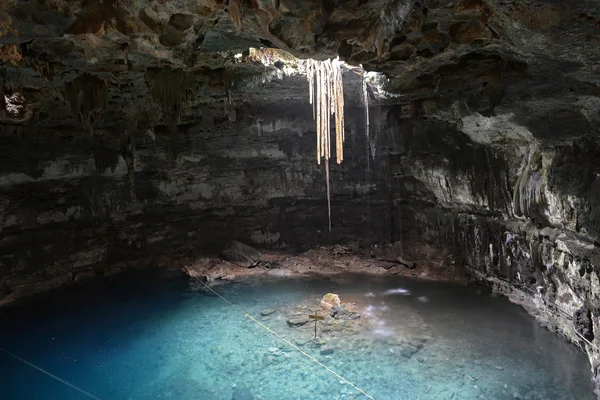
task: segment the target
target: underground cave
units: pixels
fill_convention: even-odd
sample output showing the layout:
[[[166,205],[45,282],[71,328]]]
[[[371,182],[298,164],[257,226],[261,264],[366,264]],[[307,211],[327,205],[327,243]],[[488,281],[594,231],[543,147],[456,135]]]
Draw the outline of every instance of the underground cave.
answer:
[[[215,400],[328,399],[345,400],[600,400],[600,179],[600,2],[594,0],[166,0],[2,0],[0,6],[0,398],[8,400],[103,400],[190,399]]]

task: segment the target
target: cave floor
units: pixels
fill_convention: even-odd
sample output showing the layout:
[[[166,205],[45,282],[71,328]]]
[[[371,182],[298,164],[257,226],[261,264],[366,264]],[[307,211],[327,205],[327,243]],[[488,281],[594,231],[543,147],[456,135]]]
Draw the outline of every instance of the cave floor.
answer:
[[[262,254],[260,263],[254,268],[241,267],[217,257],[200,257],[182,267],[190,277],[207,281],[210,286],[217,286],[222,284],[260,276],[289,277],[329,277],[342,274],[361,274],[381,276],[398,276],[430,281],[465,284],[470,280],[464,268],[450,264],[447,257],[440,256],[427,245],[400,252],[392,247],[371,247],[367,249],[358,250],[345,246],[335,245],[314,248],[304,251],[276,251],[270,250]],[[163,263],[168,270],[169,263]]]
[[[298,351],[306,352],[376,399],[546,399],[550,400],[595,399],[587,359],[582,352],[537,324],[524,310],[502,298],[480,296],[462,286],[397,277],[369,275],[340,275],[308,278],[248,277],[240,282],[217,286],[213,289],[243,310],[243,314],[189,279],[174,278],[166,280],[145,272],[133,272],[79,286],[35,300],[0,310],[0,346],[102,399],[360,399],[366,397]],[[3,399],[84,399],[89,397],[0,352],[0,373],[3,378]],[[339,320],[330,317],[319,304],[323,294],[336,292],[347,305],[362,315],[358,320]],[[245,312],[295,345],[296,349],[244,316]],[[326,319],[317,323],[317,340],[314,340],[314,323],[306,316],[316,311]]]

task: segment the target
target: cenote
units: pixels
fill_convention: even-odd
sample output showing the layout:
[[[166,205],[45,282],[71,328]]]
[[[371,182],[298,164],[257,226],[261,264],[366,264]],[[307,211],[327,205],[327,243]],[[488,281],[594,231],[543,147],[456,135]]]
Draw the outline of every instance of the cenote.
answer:
[[[517,306],[500,297],[483,296],[461,286],[405,279],[362,275],[340,275],[327,278],[251,279],[214,287],[216,292],[376,399],[455,399],[590,400],[594,397],[584,354],[541,326]],[[0,318],[2,347],[100,399],[361,399],[366,397],[208,291],[191,289],[188,278],[161,278],[147,272],[131,274],[94,282],[3,309]],[[3,399],[85,399],[89,397],[2,352],[0,359]],[[291,327],[287,320],[303,318],[317,309],[324,293],[335,292],[362,314],[355,320],[337,320],[329,317],[317,323],[316,342],[313,322]]]
[[[276,400],[303,399],[360,400],[600,400],[600,0],[0,0],[0,400],[152,400]]]

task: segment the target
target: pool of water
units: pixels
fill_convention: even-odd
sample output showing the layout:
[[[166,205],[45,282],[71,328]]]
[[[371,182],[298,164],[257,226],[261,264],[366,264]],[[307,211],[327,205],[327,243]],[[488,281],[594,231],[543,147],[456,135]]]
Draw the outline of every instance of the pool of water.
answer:
[[[586,357],[576,348],[540,326],[520,308],[501,298],[479,296],[462,287],[403,279],[358,276],[332,279],[294,279],[244,282],[214,288],[224,297],[376,399],[418,399],[551,400],[595,400]],[[160,279],[152,275],[135,273],[88,284],[0,310],[0,346],[100,399],[136,400],[159,399],[203,400],[220,399],[367,399],[364,395],[240,313],[218,297],[188,290],[187,279]],[[5,400],[69,399],[80,400],[91,398],[0,351],[1,398]],[[326,320],[318,322],[318,342],[311,341],[315,331],[312,322],[299,327],[289,327],[288,318],[304,318],[327,292],[335,292],[361,312],[361,319],[353,321]],[[269,316],[260,316],[267,309],[275,310]]]

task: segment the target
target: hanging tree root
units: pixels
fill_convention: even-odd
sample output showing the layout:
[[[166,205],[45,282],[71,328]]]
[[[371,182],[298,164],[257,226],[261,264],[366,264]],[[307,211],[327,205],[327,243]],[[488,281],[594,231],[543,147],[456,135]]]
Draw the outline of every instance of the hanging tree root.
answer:
[[[343,160],[343,144],[345,139],[344,126],[344,99],[341,63],[338,58],[334,60],[317,61],[308,59],[305,63],[306,73],[309,84],[309,100],[313,108],[313,116],[316,121],[317,139],[317,163],[320,164],[323,158],[325,161],[327,188],[328,212],[329,231],[331,232],[331,203],[329,161],[331,154],[331,142],[330,138],[331,126],[331,116],[334,116],[335,120],[336,160],[339,165]]]

